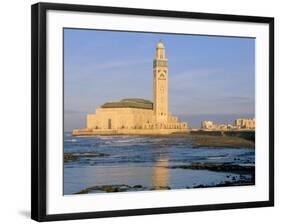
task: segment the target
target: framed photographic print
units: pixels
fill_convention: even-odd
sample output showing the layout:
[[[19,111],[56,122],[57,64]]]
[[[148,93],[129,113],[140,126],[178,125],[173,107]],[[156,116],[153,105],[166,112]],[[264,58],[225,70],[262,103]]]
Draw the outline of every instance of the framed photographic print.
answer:
[[[32,218],[38,221],[44,221],[152,214],[274,206],[274,22],[274,18],[174,11],[44,3],[32,5]]]

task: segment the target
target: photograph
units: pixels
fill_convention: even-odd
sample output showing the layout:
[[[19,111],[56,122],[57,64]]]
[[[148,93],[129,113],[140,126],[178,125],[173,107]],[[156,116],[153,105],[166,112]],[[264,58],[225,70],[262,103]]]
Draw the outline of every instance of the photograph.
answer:
[[[198,188],[202,191],[206,188],[255,186],[255,55],[256,37],[205,35],[182,33],[170,33],[79,28],[63,27],[63,34],[63,195],[123,193],[151,191],[174,191]]]

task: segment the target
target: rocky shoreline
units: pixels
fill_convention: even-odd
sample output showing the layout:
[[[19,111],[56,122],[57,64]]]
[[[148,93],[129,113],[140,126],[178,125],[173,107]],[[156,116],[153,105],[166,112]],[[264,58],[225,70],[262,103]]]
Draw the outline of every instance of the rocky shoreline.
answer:
[[[199,188],[219,187],[242,186],[249,186],[255,184],[255,167],[248,165],[225,164],[209,163],[193,163],[188,165],[181,165],[166,167],[168,169],[187,169],[202,170],[206,170],[218,172],[226,172],[230,173],[230,174],[226,176],[226,180],[216,184],[205,185],[203,184],[198,184],[191,187],[185,187],[186,189]],[[140,191],[161,190],[172,190],[171,186],[146,187],[142,185],[138,184],[132,186],[124,184],[119,184],[115,185],[99,185],[93,186],[83,189],[75,194],[103,193],[122,192]],[[249,174],[250,176],[249,178],[244,176],[245,174]],[[232,174],[239,174],[239,176],[235,175],[230,175]]]
[[[147,187],[140,185],[135,185],[133,186],[122,184],[118,185],[106,185],[94,186],[83,189],[80,191],[73,194],[80,194],[101,193],[106,193],[123,192],[141,191],[162,190],[169,190],[173,189],[169,186]],[[252,178],[250,179],[243,178],[239,177],[242,179],[236,180],[237,179],[232,179],[221,182],[217,184],[205,185],[200,184],[192,186],[193,187],[185,187],[185,189],[207,188],[214,187],[221,187],[242,186],[250,186],[255,184]]]
[[[224,172],[243,173],[250,173],[250,174],[255,172],[255,166],[247,165],[239,165],[228,163],[193,163],[186,165],[181,165],[171,166],[168,168],[175,169],[179,169],[177,168],[184,169],[205,170],[207,170],[219,172]]]
[[[141,185],[137,185],[131,186],[123,184],[119,184],[121,185],[106,185],[94,186],[86,188],[74,194],[84,194],[93,193],[98,191],[99,192],[109,193],[116,192],[136,191],[142,190],[146,190],[146,188]]]
[[[104,138],[91,139],[85,138],[85,144],[90,145],[78,151],[74,148],[64,153],[65,168],[69,172],[78,172],[75,177],[84,179],[84,184],[76,187],[68,193],[73,194],[106,193],[117,192],[147,191],[158,190],[205,188],[214,187],[242,186],[255,185],[255,167],[254,152],[255,142],[236,136],[228,136],[205,134],[178,134],[163,136],[158,141],[157,136],[137,137],[135,143],[132,137],[109,138]],[[134,181],[128,181],[121,176],[120,179],[116,178],[114,168],[108,168],[107,164],[116,166],[118,168],[126,167],[126,164],[130,162],[133,169],[140,170],[145,170],[141,165],[148,161],[151,163],[151,171],[155,173],[155,161],[149,156],[164,152],[169,153],[170,163],[161,166],[161,169],[167,169],[168,172],[179,175],[183,178],[179,183],[171,181],[158,186],[151,182],[146,182],[130,175],[130,178]],[[90,170],[100,169],[98,175],[104,172],[104,177],[102,176],[96,177],[101,179],[110,177],[112,172],[112,181],[88,181],[87,172],[85,174],[83,169]],[[200,177],[194,180],[185,178],[189,178],[192,172]],[[106,169],[103,171],[99,166],[105,164]],[[81,144],[82,139],[78,139],[76,144]],[[106,146],[105,150],[98,148],[102,146]],[[69,183],[73,183],[73,179],[68,179]],[[78,167],[83,167],[82,172]]]
[[[192,146],[194,148],[208,147],[221,148],[255,148],[255,142],[238,137],[228,136],[222,136],[202,135],[193,135],[191,136]]]
[[[108,156],[110,155],[105,153],[89,152],[76,152],[72,153],[70,152],[66,152],[68,153],[64,153],[64,162],[73,162],[78,160],[82,158],[101,157]]]

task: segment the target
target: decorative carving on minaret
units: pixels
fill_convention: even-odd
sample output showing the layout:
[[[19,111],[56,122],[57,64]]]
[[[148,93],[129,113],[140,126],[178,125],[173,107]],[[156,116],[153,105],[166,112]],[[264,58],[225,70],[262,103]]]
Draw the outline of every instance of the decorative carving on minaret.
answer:
[[[159,41],[156,48],[156,52],[155,57],[153,63],[153,71],[154,75],[153,82],[154,107],[154,113],[156,117],[156,122],[159,123],[166,123],[168,118],[168,59],[166,58],[164,45],[162,41]]]

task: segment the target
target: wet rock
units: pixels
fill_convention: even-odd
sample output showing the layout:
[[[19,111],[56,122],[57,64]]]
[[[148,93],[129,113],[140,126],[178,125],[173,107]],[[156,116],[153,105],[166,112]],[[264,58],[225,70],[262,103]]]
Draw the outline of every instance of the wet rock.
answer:
[[[182,165],[170,166],[169,168],[175,169],[177,168],[186,169],[203,170],[207,170],[221,172],[219,171],[226,172],[254,172],[255,168],[254,166],[243,166],[234,164],[230,164],[224,163],[226,164],[214,163],[193,163],[186,165]]]
[[[195,148],[207,147],[214,148],[254,148],[255,146],[255,142],[238,137],[228,136],[222,136],[202,135],[192,135],[192,147]]]
[[[102,185],[98,186],[93,186],[82,190],[74,194],[81,194],[94,193],[96,191],[109,192],[107,193],[112,192],[121,192],[126,191],[131,188],[129,187],[131,186],[125,185]]]
[[[109,156],[109,154],[93,152],[66,152],[68,153],[64,153],[64,162],[72,162],[80,159],[81,158],[87,158],[88,161],[90,159],[88,158],[95,157],[100,157]]]
[[[86,188],[74,194],[86,194],[90,193],[105,192],[109,193],[114,192],[120,192],[135,191],[144,190],[148,189],[141,185],[137,185],[131,186],[123,184],[119,184],[121,185],[107,185],[91,186],[93,187]]]
[[[198,131],[192,131],[191,130],[190,135],[200,135],[215,136],[220,137],[224,136],[231,137],[235,137],[243,139],[250,141],[255,142],[255,131],[242,131],[244,130],[238,131],[205,131],[202,130]]]
[[[74,156],[70,153],[64,153],[64,162],[69,162],[77,160],[78,158]]]
[[[246,186],[253,185],[255,184],[252,178],[248,179],[232,181],[225,181],[217,184],[211,185],[202,185],[202,184],[191,187],[193,188],[201,188],[218,187],[222,187],[239,186]]]

